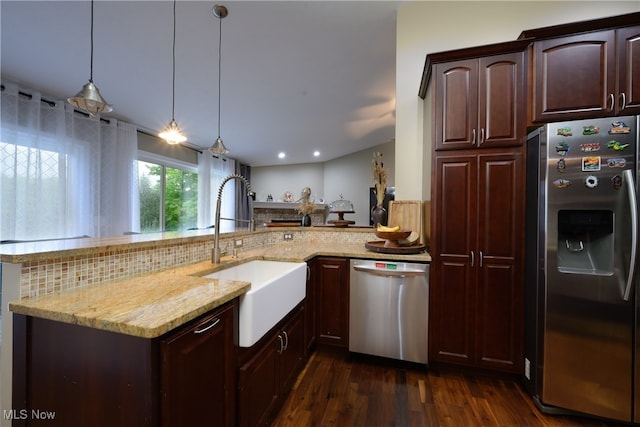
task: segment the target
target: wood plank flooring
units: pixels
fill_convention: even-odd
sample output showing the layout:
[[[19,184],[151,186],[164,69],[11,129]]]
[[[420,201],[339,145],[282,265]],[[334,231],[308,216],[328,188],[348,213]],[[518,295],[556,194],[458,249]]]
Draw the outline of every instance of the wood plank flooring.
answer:
[[[451,426],[455,427],[492,426],[567,427],[571,426],[608,427],[621,425],[600,420],[568,416],[555,416],[542,414],[531,399],[516,381],[507,378],[467,373],[454,368],[428,369],[423,366],[389,361],[352,354],[333,352],[320,349],[312,355],[271,427],[327,426],[348,427]]]

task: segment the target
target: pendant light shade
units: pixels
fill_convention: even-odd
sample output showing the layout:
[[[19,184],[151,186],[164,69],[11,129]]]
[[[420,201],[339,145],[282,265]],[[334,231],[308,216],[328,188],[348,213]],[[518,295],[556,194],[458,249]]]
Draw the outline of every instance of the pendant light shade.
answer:
[[[107,113],[112,111],[112,107],[104,99],[101,95],[97,87],[91,80],[83,86],[82,91],[80,91],[73,97],[68,98],[68,102],[75,107],[88,113],[92,116],[95,116],[103,112]]]
[[[173,41],[172,62],[173,66],[172,71],[172,118],[169,124],[159,135],[160,138],[164,139],[167,143],[172,145],[179,144],[186,141],[187,139],[180,129],[175,119],[175,57],[176,35],[176,0],[174,0],[173,5]]]
[[[173,145],[179,144],[186,141],[187,139],[182,132],[179,127],[175,119],[172,119],[168,126],[161,132],[158,136],[166,141],[168,144]]]
[[[213,7],[212,14],[219,19],[219,34],[218,57],[218,136],[213,145],[208,150],[215,155],[226,155],[229,151],[225,146],[220,135],[221,99],[221,43],[222,31],[221,27],[222,19],[228,15],[228,10],[224,5],[218,4]]]
[[[229,151],[225,146],[221,138],[219,136],[214,143],[212,147],[208,148],[210,152],[216,155],[223,155],[228,153]]]
[[[90,75],[89,82],[84,85],[82,89],[73,97],[68,98],[68,102],[75,107],[86,112],[92,116],[95,116],[103,112],[107,113],[112,111],[112,107],[105,100],[101,95],[97,87],[93,82],[93,37],[94,7],[94,1],[92,0],[91,3],[91,18],[90,43],[91,47],[90,56]]]

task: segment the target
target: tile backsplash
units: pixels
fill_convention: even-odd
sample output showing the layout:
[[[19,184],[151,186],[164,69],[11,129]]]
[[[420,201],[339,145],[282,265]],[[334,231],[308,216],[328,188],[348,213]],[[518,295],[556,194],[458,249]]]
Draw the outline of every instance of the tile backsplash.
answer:
[[[172,267],[190,264],[210,259],[213,246],[213,237],[209,238],[180,239],[178,244],[169,240],[160,240],[154,245],[150,245],[140,248],[133,248],[122,245],[105,252],[83,256],[62,257],[44,261],[23,262],[21,267],[20,284],[20,297],[25,298],[43,295],[62,290],[72,289],[136,275],[154,272]],[[287,228],[285,232],[293,234],[293,242],[330,243],[336,244],[365,242],[371,238],[371,229],[309,229],[293,229]],[[263,230],[253,233],[241,234],[244,250],[253,249],[267,245],[288,244],[282,239],[285,229],[277,228],[273,230]],[[220,238],[220,247],[229,251],[233,248],[233,242],[239,235]]]

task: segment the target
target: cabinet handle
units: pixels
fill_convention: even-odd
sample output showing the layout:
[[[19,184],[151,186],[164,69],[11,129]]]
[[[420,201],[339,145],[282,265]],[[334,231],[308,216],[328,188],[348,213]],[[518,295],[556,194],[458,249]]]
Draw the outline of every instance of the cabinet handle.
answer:
[[[282,353],[284,349],[284,344],[283,339],[281,335],[278,335],[279,342],[280,346],[277,352],[278,354],[282,354]]]
[[[476,129],[474,129],[476,128],[472,129],[472,145],[475,145],[476,141]]]
[[[481,251],[479,251],[479,267],[483,268],[483,252]]]
[[[286,351],[288,347],[288,335],[286,331],[282,331],[282,332],[284,336],[284,346],[283,350],[285,350]]]
[[[220,322],[220,318],[216,318],[211,320],[209,325],[200,329],[198,329],[194,330],[194,334],[200,334],[205,332],[209,330],[215,326]]]
[[[624,92],[623,91],[620,95],[621,101],[620,111],[624,110],[626,107],[626,96]]]
[[[479,146],[483,144],[485,139],[485,130],[483,127],[480,132],[480,139],[478,145]]]
[[[471,262],[471,267],[474,267],[474,260],[475,262],[474,252],[472,251],[470,252]]]
[[[609,101],[611,105],[609,109],[609,111],[613,112],[614,111],[614,107],[615,99],[613,93],[610,93],[609,96]]]
[[[311,271],[309,266],[307,264],[307,281],[309,281],[311,277]]]

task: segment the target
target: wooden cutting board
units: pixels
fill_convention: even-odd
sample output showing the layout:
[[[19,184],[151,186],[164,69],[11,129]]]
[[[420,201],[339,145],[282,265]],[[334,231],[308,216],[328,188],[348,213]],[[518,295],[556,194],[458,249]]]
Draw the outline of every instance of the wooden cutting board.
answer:
[[[424,202],[419,200],[393,200],[389,202],[389,212],[387,225],[392,227],[398,225],[403,229],[415,231],[419,234],[420,238],[419,240],[421,244],[428,244],[428,239],[425,233],[426,227],[425,228]]]

